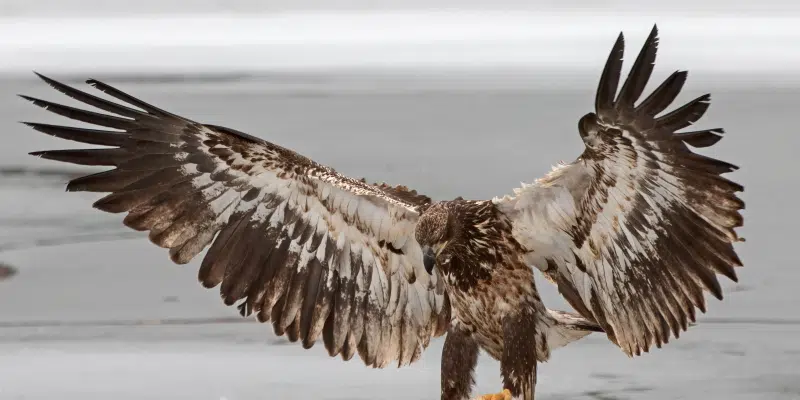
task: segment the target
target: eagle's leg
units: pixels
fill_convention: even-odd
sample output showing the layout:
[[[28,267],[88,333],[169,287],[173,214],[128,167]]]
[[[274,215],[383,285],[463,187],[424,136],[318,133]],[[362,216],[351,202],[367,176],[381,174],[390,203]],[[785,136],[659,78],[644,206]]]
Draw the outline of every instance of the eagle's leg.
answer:
[[[471,334],[455,326],[451,325],[445,340],[442,357],[441,368],[441,400],[467,400],[474,384],[474,370],[478,360],[479,347]]]
[[[536,319],[533,312],[529,310],[522,310],[519,314],[508,316],[503,323],[503,352],[501,358],[501,374],[503,378],[503,389],[501,393],[482,396],[479,400],[533,400],[535,392],[537,368],[537,344]]]
[[[503,332],[504,336],[503,351],[501,362],[501,372],[504,382],[504,389],[508,390],[514,399],[534,400],[537,372],[537,345],[540,338],[537,331],[535,313],[531,310],[522,309],[518,314],[507,317],[503,324]]]

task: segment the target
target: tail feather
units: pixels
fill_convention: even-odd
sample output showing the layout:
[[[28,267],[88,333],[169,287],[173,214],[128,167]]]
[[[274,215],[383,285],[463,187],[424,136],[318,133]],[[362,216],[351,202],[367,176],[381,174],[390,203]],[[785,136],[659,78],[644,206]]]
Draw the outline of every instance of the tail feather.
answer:
[[[594,332],[604,332],[601,326],[595,322],[577,314],[556,310],[548,310],[549,315],[555,322],[548,333],[548,345],[551,351],[583,338]]]

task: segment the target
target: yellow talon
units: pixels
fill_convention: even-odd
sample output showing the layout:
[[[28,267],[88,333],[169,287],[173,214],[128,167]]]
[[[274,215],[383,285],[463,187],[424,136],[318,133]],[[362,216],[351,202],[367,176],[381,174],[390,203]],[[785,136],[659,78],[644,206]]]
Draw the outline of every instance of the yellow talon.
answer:
[[[508,389],[504,389],[502,392],[494,394],[488,394],[480,396],[474,400],[512,400],[512,396],[510,391]]]

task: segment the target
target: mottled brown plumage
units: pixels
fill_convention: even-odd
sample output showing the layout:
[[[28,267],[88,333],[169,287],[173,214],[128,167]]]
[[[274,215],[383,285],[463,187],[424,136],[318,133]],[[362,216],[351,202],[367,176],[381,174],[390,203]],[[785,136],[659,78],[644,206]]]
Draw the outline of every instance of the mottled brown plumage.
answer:
[[[37,156],[57,161],[114,168],[70,181],[66,190],[108,193],[93,205],[106,212],[125,213],[123,224],[148,233],[151,242],[168,249],[174,263],[186,264],[208,247],[199,269],[199,281],[207,288],[218,287],[224,304],[236,305],[242,315],[271,323],[275,332],[310,349],[320,338],[329,354],[349,360],[357,353],[366,365],[378,368],[415,362],[433,338],[447,333],[442,358],[441,398],[447,400],[469,398],[479,348],[499,361],[505,395],[528,400],[534,398],[537,364],[550,358],[551,351],[599,330],[631,357],[680,335],[695,319],[696,309],[705,312],[704,291],[722,299],[717,273],[736,281],[735,267],[742,265],[732,245],[740,239],[734,229],[742,225],[740,185],[720,176],[737,168],[730,164],[694,153],[688,146],[709,147],[721,139],[722,129],[677,132],[697,121],[708,108],[708,94],[660,116],[675,99],[685,82],[686,72],[676,72],[637,105],[653,69],[658,40],[654,27],[618,94],[624,42],[620,34],[601,74],[593,112],[579,119],[578,132],[586,147],[574,163],[560,165],[544,177],[500,199],[436,201],[405,187],[354,180],[291,150],[229,128],[196,122],[159,109],[94,79],[87,82],[127,105],[102,99],[42,76],[49,85],[74,99],[107,112],[98,113],[22,96],[53,113],[108,129],[91,129],[26,122],[36,130],[59,138],[107,147],[35,152]],[[540,270],[579,314],[550,310],[543,306],[535,285],[534,269]]]
[[[449,359],[465,357],[453,353],[462,351],[461,345],[479,347],[500,362],[505,386],[515,397],[532,398],[537,363],[549,360],[551,346],[548,342],[548,335],[566,335],[569,339],[574,340],[600,328],[590,321],[574,316],[582,325],[562,323],[554,317],[567,315],[548,312],[543,304],[536,288],[532,269],[523,259],[524,250],[513,236],[512,221],[503,214],[492,201],[472,201],[460,199],[432,204],[422,215],[418,221],[415,237],[425,254],[434,259],[436,268],[440,271],[451,306],[452,330],[459,334],[452,337],[460,346],[450,345],[451,335],[446,339],[442,370],[442,396],[446,399],[462,399],[470,393],[456,390],[463,387],[464,365],[454,365]]]

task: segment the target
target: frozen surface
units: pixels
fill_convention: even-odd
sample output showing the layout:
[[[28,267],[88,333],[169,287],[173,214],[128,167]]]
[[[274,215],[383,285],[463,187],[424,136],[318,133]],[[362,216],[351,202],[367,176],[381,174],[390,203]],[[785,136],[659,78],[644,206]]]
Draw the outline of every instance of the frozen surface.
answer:
[[[300,398],[309,399],[438,399],[440,340],[435,342],[419,362],[407,368],[378,370],[365,368],[356,361],[345,362],[327,357],[321,346],[307,351],[296,345],[272,339],[263,326],[242,323],[225,325],[102,328],[102,333],[93,333],[87,328],[14,329],[0,331],[0,368],[3,399],[221,399],[235,400]],[[800,394],[797,367],[800,348],[795,340],[800,333],[796,326],[709,325],[698,328],[669,347],[633,361],[626,359],[620,351],[597,337],[554,353],[554,358],[540,369],[539,394],[546,399],[754,399],[797,399]],[[483,358],[478,369],[478,391],[496,391],[500,383],[497,362]]]
[[[0,81],[0,130],[5,135],[0,158],[0,261],[18,267],[19,274],[0,284],[0,399],[139,399],[436,399],[438,395],[441,340],[436,340],[418,363],[405,369],[372,370],[355,360],[348,362],[329,358],[320,344],[310,351],[272,335],[270,326],[239,319],[235,309],[223,307],[216,290],[204,290],[195,280],[199,259],[184,267],[171,264],[166,251],[149,244],[144,234],[122,230],[121,216],[100,213],[89,206],[96,195],[63,192],[64,183],[76,170],[25,155],[28,151],[77,146],[36,133],[14,121],[62,121],[11,95],[18,92],[61,101],[64,97],[36,81]],[[438,199],[455,197],[484,198],[509,192],[522,180],[531,181],[560,159],[572,160],[583,148],[574,126],[592,104],[593,83],[581,89],[490,88],[417,90],[392,82],[328,76],[316,80],[303,78],[289,87],[269,80],[220,83],[110,83],[170,111],[206,122],[229,126],[285,145],[349,174],[411,186]],[[632,361],[598,334],[554,353],[553,359],[541,369],[539,392],[545,399],[769,399],[800,399],[800,295],[795,287],[800,280],[793,229],[799,221],[794,198],[799,183],[796,168],[791,168],[800,140],[794,129],[800,92],[789,89],[739,89],[690,77],[683,101],[711,90],[713,103],[701,127],[725,126],[727,137],[708,153],[742,166],[732,177],[746,185],[746,225],[740,233],[749,240],[738,247],[746,267],[740,270],[740,285],[725,281],[726,301],[709,300],[709,314],[675,342]],[[482,356],[478,373],[479,391],[495,391],[500,385],[498,363]],[[538,281],[548,306],[564,308],[564,303],[545,280]],[[661,79],[671,71],[657,67],[655,79]],[[98,239],[109,241],[56,245]],[[125,231],[128,239],[112,240]]]

